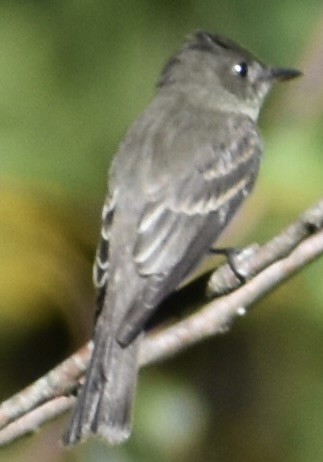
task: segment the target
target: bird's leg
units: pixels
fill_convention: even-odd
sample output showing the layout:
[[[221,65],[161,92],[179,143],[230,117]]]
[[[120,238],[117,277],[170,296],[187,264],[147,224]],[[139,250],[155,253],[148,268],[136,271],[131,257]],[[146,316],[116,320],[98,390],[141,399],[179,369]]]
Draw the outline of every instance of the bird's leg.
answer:
[[[209,253],[220,255],[224,255],[230,268],[239,281],[243,284],[246,282],[246,278],[239,270],[236,265],[235,260],[237,256],[238,256],[245,251],[238,248],[211,248]]]

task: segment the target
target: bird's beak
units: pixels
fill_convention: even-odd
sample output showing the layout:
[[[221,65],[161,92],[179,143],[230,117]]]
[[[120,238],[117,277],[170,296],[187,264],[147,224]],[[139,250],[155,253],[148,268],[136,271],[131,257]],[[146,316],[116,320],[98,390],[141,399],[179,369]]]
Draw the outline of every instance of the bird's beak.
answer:
[[[278,68],[270,68],[268,71],[268,76],[270,80],[283,81],[293,79],[302,75],[302,72],[298,70],[294,69]]]

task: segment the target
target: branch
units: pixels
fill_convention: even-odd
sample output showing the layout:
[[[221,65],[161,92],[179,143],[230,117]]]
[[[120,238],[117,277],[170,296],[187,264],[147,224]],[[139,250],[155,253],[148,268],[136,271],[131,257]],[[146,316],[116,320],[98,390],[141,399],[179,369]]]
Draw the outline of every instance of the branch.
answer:
[[[267,243],[260,247],[256,245],[251,246],[238,254],[236,258],[235,266],[237,267],[239,273],[246,279],[250,279],[264,269],[276,261],[288,256],[292,250],[296,248],[303,240],[323,227],[323,200],[305,212],[294,222],[279,234]],[[241,285],[241,281],[236,276],[227,263],[214,272],[209,281],[207,289],[209,296],[222,295],[235,289]]]
[[[156,333],[148,335],[142,343],[140,354],[140,365],[144,366],[166,358],[205,338],[226,332],[236,316],[245,315],[251,304],[262,298],[269,292],[314,260],[323,254],[323,200],[308,210],[280,234],[267,243],[251,252],[243,252],[237,257],[236,268],[248,281],[243,286],[226,264],[214,272],[209,280],[208,289],[209,295],[230,293],[208,303],[198,312],[175,324]],[[70,394],[77,388],[89,362],[93,345],[89,343],[37,381],[0,405],[0,446],[7,444],[24,435],[33,432],[42,424],[65,412],[73,406],[75,398]]]

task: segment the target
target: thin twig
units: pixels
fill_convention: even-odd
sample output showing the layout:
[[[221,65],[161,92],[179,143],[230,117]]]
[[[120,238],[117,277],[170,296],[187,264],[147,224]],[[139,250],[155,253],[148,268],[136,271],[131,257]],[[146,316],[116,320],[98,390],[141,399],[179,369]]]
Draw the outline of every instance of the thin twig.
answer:
[[[6,445],[20,437],[36,432],[41,425],[53,419],[69,410],[73,405],[75,401],[75,397],[71,396],[60,396],[46,403],[27,413],[18,419],[10,423],[0,431],[0,446]]]
[[[230,294],[209,303],[198,312],[153,336],[147,337],[143,345],[142,356],[144,365],[166,358],[201,340],[227,331],[235,317],[245,315],[248,308],[253,303],[266,295],[270,291],[292,276],[302,268],[323,254],[323,230],[303,241],[288,257],[271,265],[243,286]]]
[[[242,264],[249,269],[248,282],[233,292],[209,303],[196,313],[170,327],[166,328],[159,332],[149,335],[144,339],[140,353],[140,365],[143,366],[166,358],[203,339],[226,331],[236,317],[245,314],[248,307],[309,263],[323,254],[323,216],[323,199],[318,204],[307,211],[294,223],[279,235],[253,253],[243,259]],[[92,349],[92,341],[44,376],[0,405],[0,445],[6,444],[37,429],[41,425],[68,410],[74,404],[74,397],[70,396],[66,397],[78,384],[87,367]],[[221,274],[222,268],[214,273]]]
[[[235,260],[235,265],[238,272],[247,279],[250,279],[274,262],[286,256],[301,242],[307,237],[323,227],[323,199],[305,212],[295,221],[279,234],[267,243],[261,246],[253,246],[239,253]],[[241,286],[241,282],[231,269],[229,264],[225,264],[213,273],[208,283],[207,291],[210,296],[222,295],[235,289]]]
[[[44,376],[39,379],[32,384],[2,403],[0,407],[0,430],[9,423],[24,415],[32,410],[36,407],[56,397],[64,395],[68,393],[72,390],[79,379],[85,371],[87,367],[92,349],[92,341],[87,344],[69,358],[57,366]]]

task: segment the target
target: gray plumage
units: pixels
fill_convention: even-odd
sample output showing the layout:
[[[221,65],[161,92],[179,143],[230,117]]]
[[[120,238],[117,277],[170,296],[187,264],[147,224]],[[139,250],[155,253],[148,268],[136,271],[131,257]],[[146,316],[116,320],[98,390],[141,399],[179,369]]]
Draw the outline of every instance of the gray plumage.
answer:
[[[138,349],[145,325],[163,299],[177,288],[186,276],[194,269],[216,240],[245,198],[251,191],[258,173],[262,150],[262,143],[256,126],[256,122],[261,105],[274,80],[295,77],[297,71],[272,69],[263,65],[235,43],[222,37],[198,31],[166,65],[159,81],[157,95],[149,107],[129,130],[114,159],[110,172],[108,197],[103,210],[101,239],[98,248],[94,270],[94,280],[99,292],[99,312],[94,337],[95,346],[85,383],[80,392],[70,425],[63,439],[70,446],[94,432],[112,444],[122,443],[130,435],[132,411],[138,372]]]

